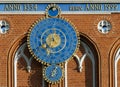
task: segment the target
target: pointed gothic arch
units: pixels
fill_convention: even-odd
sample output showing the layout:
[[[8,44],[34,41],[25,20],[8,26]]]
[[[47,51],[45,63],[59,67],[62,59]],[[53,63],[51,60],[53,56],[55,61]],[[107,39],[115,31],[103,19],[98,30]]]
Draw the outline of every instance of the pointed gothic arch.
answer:
[[[20,59],[23,59],[25,61],[25,63],[27,66],[24,66],[25,67],[25,70],[22,70],[27,73],[28,72],[29,73],[30,71],[32,71],[32,70],[35,71],[34,73],[30,74],[29,79],[30,79],[30,84],[28,85],[35,86],[35,85],[37,86],[40,85],[39,83],[41,83],[41,85],[45,87],[46,84],[43,78],[40,77],[36,79],[39,79],[40,80],[40,78],[41,78],[41,82],[38,83],[38,80],[36,84],[34,84],[35,82],[33,82],[33,80],[34,78],[38,77],[37,75],[40,75],[40,72],[42,77],[42,67],[44,67],[34,59],[32,58],[32,56],[31,56],[28,58],[28,56],[25,55],[24,50],[27,49],[27,45],[26,42],[27,40],[26,40],[26,35],[21,36],[20,38],[17,39],[17,41],[14,43],[13,46],[10,48],[10,51],[9,51],[9,56],[8,56],[8,87],[17,87],[17,82],[19,78],[17,79],[17,77],[18,75],[17,75],[17,71],[18,71],[17,65],[18,66],[18,63],[20,61]],[[41,71],[40,71],[40,68],[41,68]],[[37,68],[39,69],[38,71]],[[33,64],[32,62],[34,62]],[[37,85],[37,83],[39,84]],[[38,65],[36,66],[36,65]],[[33,68],[31,69],[31,68]],[[34,74],[34,73],[36,73]],[[32,67],[33,66],[33,67]]]
[[[110,78],[109,83],[110,87],[119,87],[120,83],[118,85],[118,77],[119,75],[120,76],[119,74],[118,76],[118,72],[120,73],[120,71],[117,69],[120,68],[118,65],[120,62],[120,38],[118,38],[114,43],[111,48],[110,50],[109,57],[109,61],[108,59],[109,63],[109,69],[110,75],[109,73],[110,77],[109,75]]]
[[[101,61],[98,48],[97,47],[95,43],[86,35],[82,33],[81,32],[81,37],[80,35],[81,41],[81,47],[82,45],[85,51],[85,55],[84,53],[81,59],[76,55],[75,54],[75,59],[77,59],[78,67],[79,70],[77,71],[81,71],[83,67],[82,68],[82,63],[86,57],[87,55],[92,63],[92,70],[90,71],[94,72],[92,74],[92,81],[93,79],[92,83],[93,81],[92,85],[93,83],[92,87],[102,87],[100,85],[101,81],[100,83],[101,79],[100,81],[101,74],[100,76],[101,68],[100,69],[101,65]],[[67,76],[68,72],[67,74],[68,69],[67,68],[68,62],[66,62],[65,67],[65,87],[68,87],[67,83],[68,84],[67,78],[69,77],[67,77],[68,75]],[[79,61],[80,60],[82,61]]]

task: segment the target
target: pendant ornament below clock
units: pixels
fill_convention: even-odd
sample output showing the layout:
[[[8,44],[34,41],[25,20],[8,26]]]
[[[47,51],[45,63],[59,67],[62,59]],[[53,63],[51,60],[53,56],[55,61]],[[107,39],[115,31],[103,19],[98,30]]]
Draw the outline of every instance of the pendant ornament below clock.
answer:
[[[80,42],[79,42],[78,38],[79,34],[76,32],[75,28],[70,22],[65,19],[60,17],[60,9],[57,5],[53,4],[47,7],[46,14],[46,18],[36,21],[32,27],[31,28],[28,34],[27,42],[30,53],[34,56],[35,59],[45,65],[47,65],[45,69],[44,70],[44,74],[45,79],[51,83],[57,83],[63,76],[63,72],[62,74],[63,69],[59,66],[60,64],[64,63],[73,57],[73,55],[76,51]],[[51,76],[50,77],[48,76],[51,72]],[[52,74],[54,72],[57,74]]]
[[[50,83],[54,84],[59,83],[59,81],[63,78],[64,72],[61,66],[55,65],[51,65],[47,67],[44,67],[43,72],[44,74],[43,75],[45,80]]]

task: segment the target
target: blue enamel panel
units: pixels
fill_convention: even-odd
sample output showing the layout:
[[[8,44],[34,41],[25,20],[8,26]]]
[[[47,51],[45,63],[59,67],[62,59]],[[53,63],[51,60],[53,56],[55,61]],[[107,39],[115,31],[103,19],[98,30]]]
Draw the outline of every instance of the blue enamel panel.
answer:
[[[53,63],[57,64],[60,63],[64,62],[70,58],[76,49],[77,45],[77,39],[78,41],[77,37],[76,32],[72,26],[66,21],[62,19],[56,18],[48,18],[46,19],[45,19],[39,22],[35,25],[30,33],[30,47],[35,56],[42,61],[46,63],[52,64]],[[59,35],[60,40],[61,40],[59,45],[53,48],[50,48],[47,44],[47,50],[43,48],[42,47],[43,44],[45,44],[47,39],[49,35],[54,33],[53,29],[55,29],[56,34]],[[50,54],[48,56],[47,51],[48,50],[50,50]],[[51,61],[52,59],[52,63]]]
[[[57,9],[53,10],[52,6],[48,11],[48,14],[53,17],[58,15],[59,14],[59,10]]]
[[[62,71],[61,67],[60,67],[56,65],[50,65],[52,66],[48,66],[45,71],[45,73],[44,73],[46,77],[48,80],[48,81],[55,82],[60,80],[62,76]]]

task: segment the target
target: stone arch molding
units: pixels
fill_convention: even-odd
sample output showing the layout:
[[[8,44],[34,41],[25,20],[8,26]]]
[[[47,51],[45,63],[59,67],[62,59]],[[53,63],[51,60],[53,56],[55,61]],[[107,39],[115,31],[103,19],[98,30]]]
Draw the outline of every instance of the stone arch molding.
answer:
[[[32,55],[29,59],[24,53],[24,51],[27,46],[26,40],[27,41],[26,35],[27,34],[23,35],[17,39],[11,47],[8,54],[9,54],[8,57],[8,73],[7,71],[8,75],[8,86],[6,87],[17,87],[17,64],[20,58],[23,58],[27,66],[26,69],[28,72],[29,73],[30,72],[32,67],[31,66],[33,59]],[[42,79],[42,87],[45,87],[46,85],[46,84],[43,78]]]
[[[14,61],[14,87],[17,87],[17,63],[21,57],[22,58],[25,60],[27,67],[26,68],[29,73],[31,69],[31,65],[33,57],[31,56],[29,59],[24,53],[24,51],[27,46],[27,43],[26,42],[22,44],[18,49],[15,54]],[[88,46],[86,46],[88,45],[83,42],[81,42],[82,46],[86,49],[85,50],[86,53],[80,58],[76,55],[74,55],[77,60],[78,66],[79,64],[78,68],[80,71],[81,73],[82,71],[82,67],[83,69],[82,64],[83,63],[85,58],[87,57],[85,56],[89,56],[90,60],[92,61],[93,71],[93,87],[95,87],[95,82],[94,84],[95,80],[95,63],[93,54],[91,50]],[[65,87],[68,87],[66,83],[67,83],[67,80],[65,80]],[[65,73],[66,73],[65,77],[66,79],[67,73],[67,69],[64,70],[66,70]],[[67,62],[65,65],[67,66]],[[65,68],[67,68],[66,66]],[[42,87],[44,87],[43,85]]]
[[[26,71],[30,72],[31,68],[31,65],[33,57],[31,56],[29,59],[24,53],[24,51],[27,46],[26,42],[22,44],[18,49],[15,55],[14,62],[14,87],[17,87],[17,64],[18,60],[22,57],[25,61],[27,65],[26,69],[28,70]]]
[[[115,64],[114,67],[115,68],[114,72],[115,72],[114,76],[115,80],[114,78],[115,82],[114,80],[115,84],[115,87],[119,87],[117,83],[118,82],[117,77],[118,79],[117,70],[118,63],[120,59],[120,47],[117,51],[116,55],[115,53],[115,57],[114,64]]]
[[[95,46],[94,42],[93,42],[89,39],[90,38],[85,35],[84,34],[80,35],[82,36],[81,45],[84,49],[85,51],[85,52],[80,58],[78,55],[74,54],[74,58],[78,61],[76,61],[78,66],[76,67],[78,67],[78,71],[81,72],[83,71],[81,70],[85,67],[82,66],[84,61],[85,61],[85,57],[86,59],[88,55],[88,59],[89,57],[92,63],[92,70],[93,74],[92,72],[93,78],[92,76],[93,84],[92,82],[93,86],[94,87],[96,87],[96,80],[97,82],[96,78],[97,74],[96,76],[96,72],[95,68],[97,67],[95,67],[97,63],[96,63],[94,54],[90,46],[88,45],[89,41]],[[67,76],[67,66],[68,62],[66,62],[65,65],[65,87],[68,87],[67,82],[68,84],[67,80],[68,82],[67,78],[68,74]],[[97,49],[96,52],[97,50],[98,56],[98,62],[97,60],[98,64],[100,64],[100,59],[99,54],[97,47],[94,49]],[[100,84],[98,84],[97,87],[100,87]],[[85,42],[85,40],[88,40],[88,42]],[[100,69],[98,69],[98,72],[100,72]],[[84,37],[87,39],[82,38],[83,36]],[[98,77],[99,79],[100,75],[100,73]],[[99,80],[98,83],[100,83]],[[99,66],[100,68],[100,65],[98,65]]]
[[[27,70],[29,73],[31,69],[31,65],[33,57],[31,56],[29,59],[24,53],[24,51],[26,47],[27,47],[26,42],[21,45],[23,46],[20,46],[20,47],[17,51],[15,55],[14,62],[14,67],[16,67],[17,61],[22,57],[25,61],[27,65]]]
[[[81,43],[82,45],[85,50],[85,55],[84,53],[82,57],[77,56],[79,55],[74,55],[74,57],[77,61],[78,67],[79,72],[82,72],[83,66],[82,66],[84,61],[87,55],[89,57],[92,63],[92,68],[93,74],[92,72],[93,76],[92,79],[93,77],[93,87],[95,87],[95,62],[94,58],[93,53],[86,43],[82,42]],[[67,66],[68,62],[66,62],[65,67],[65,87],[68,87],[67,82]]]
[[[85,54],[81,57],[77,56],[79,55],[74,55],[74,56],[76,59],[78,64],[78,68],[81,73],[82,71],[82,67],[83,69],[82,65],[87,55],[89,57],[92,63],[93,69],[96,67],[93,65],[95,65],[94,54],[93,53],[87,44],[83,42],[81,42],[81,44],[85,50]],[[95,70],[93,70],[93,71],[94,71]]]
[[[25,60],[27,66],[26,69],[28,72],[28,74],[31,70],[31,64],[33,59],[32,55],[29,59],[24,53],[24,51],[27,46],[27,42],[24,43],[20,46],[16,52],[14,60],[14,87],[17,87],[17,63],[21,57]],[[45,82],[43,78],[42,79],[42,87],[45,87]],[[42,65],[42,67],[43,67],[43,66]]]
[[[110,56],[109,54],[110,60],[109,59],[110,63],[110,87],[119,87],[118,84],[118,73],[117,75],[118,69],[117,70],[118,66],[118,62],[120,62],[120,38],[118,38],[114,43],[110,51]]]
[[[8,82],[8,87],[17,87],[17,67],[16,67],[18,60],[22,57],[25,61],[27,66],[26,69],[29,73],[31,69],[32,58],[33,59],[32,57],[28,58],[24,53],[25,48],[27,47],[26,40],[26,36],[22,36],[22,37],[18,39],[19,40],[15,42],[12,48],[11,47],[9,54],[10,52],[9,56],[8,65],[8,79],[9,77]],[[96,82],[96,76],[98,75],[95,75],[95,64],[96,64],[94,59],[95,59],[94,53],[93,52],[86,42],[85,43],[82,39],[81,44],[85,50],[85,54],[80,58],[78,57],[80,56],[74,55],[76,59],[78,64],[78,68],[80,72],[82,72],[82,68],[83,68],[82,64],[84,60],[86,57],[87,56],[89,57],[92,63],[92,65],[93,69],[92,67],[93,75],[93,87],[97,86],[96,85],[95,80]],[[65,81],[64,83],[65,87],[69,87],[67,85],[67,61],[65,64],[65,78],[64,82]],[[42,87],[45,87],[45,82],[43,78],[42,83]],[[98,62],[100,62],[99,60]]]

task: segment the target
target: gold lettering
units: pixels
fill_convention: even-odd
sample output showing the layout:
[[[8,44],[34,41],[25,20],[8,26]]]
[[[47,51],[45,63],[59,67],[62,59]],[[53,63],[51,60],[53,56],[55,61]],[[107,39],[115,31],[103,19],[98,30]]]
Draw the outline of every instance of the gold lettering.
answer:
[[[104,10],[107,11],[112,11],[113,9],[113,11],[117,10],[118,7],[117,4],[105,4],[104,6]]]
[[[86,3],[86,10],[90,11],[89,10],[89,8],[90,8],[88,3],[87,5]]]
[[[86,10],[89,11],[101,11],[102,9],[102,5],[100,4],[86,4]]]
[[[70,6],[69,9],[71,11],[73,11],[73,6]]]
[[[24,11],[27,11],[28,7],[28,5],[26,3],[24,6]]]
[[[20,8],[20,4],[5,4],[4,10],[7,11],[20,11],[21,7]]]
[[[82,11],[82,7],[80,6],[70,6],[69,9],[71,11]]]
[[[34,10],[37,11],[37,4],[34,5]]]
[[[36,11],[37,9],[37,4],[24,4],[23,9],[25,11]]]

